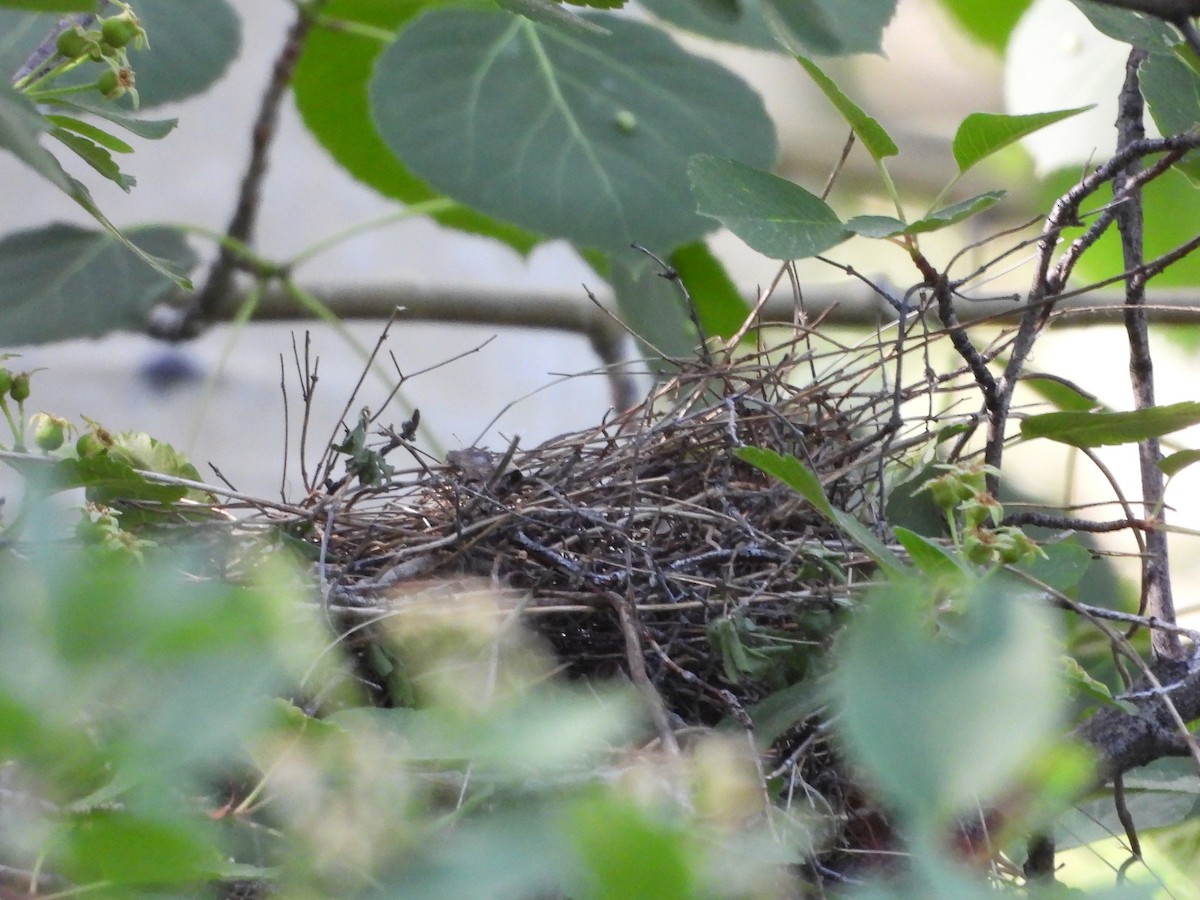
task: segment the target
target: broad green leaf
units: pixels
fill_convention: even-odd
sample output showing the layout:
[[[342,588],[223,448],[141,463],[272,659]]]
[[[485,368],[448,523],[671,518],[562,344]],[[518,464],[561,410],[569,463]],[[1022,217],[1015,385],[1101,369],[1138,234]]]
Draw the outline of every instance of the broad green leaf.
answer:
[[[241,49],[241,24],[238,15],[225,0],[187,0],[183,2],[152,1],[135,4],[136,11],[148,35],[150,48],[130,53],[131,61],[135,70],[141,107],[146,108],[180,100],[202,93],[222,77]],[[94,71],[88,76],[89,80],[95,77]]]
[[[716,40],[738,44],[758,49],[778,51],[782,49],[764,15],[763,4],[760,0],[643,0],[640,4],[656,17],[681,29]]]
[[[117,329],[142,329],[147,311],[171,289],[172,281],[143,264],[111,234],[57,223],[44,228],[14,233],[0,240],[0,338],[8,346],[98,335]],[[185,271],[197,263],[183,236],[173,229],[159,228],[130,232],[144,251],[169,260]]]
[[[868,527],[846,512],[836,509],[831,505],[817,476],[799,460],[793,456],[785,456],[763,448],[745,447],[735,450],[735,456],[784,482],[808,501],[815,509],[845,532],[875,563],[888,572],[894,574],[902,573],[906,568],[902,562]]]
[[[586,882],[590,888],[585,895],[596,900],[622,900],[639,897],[661,900],[690,900],[703,895],[698,883],[691,836],[680,824],[665,817],[650,815],[645,807],[632,799],[596,792],[578,802],[568,824],[576,853],[587,873]]]
[[[1160,132],[1165,135],[1180,134],[1194,129],[1200,122],[1200,76],[1177,57],[1162,55],[1151,55],[1142,65],[1139,71],[1140,86],[1151,114]],[[1175,164],[1176,168],[1185,173],[1194,185],[1200,185],[1200,161],[1194,152]]]
[[[54,156],[39,143],[39,136],[49,130],[49,126],[33,104],[15,91],[4,82],[0,82],[0,148],[7,150],[57,187],[70,195],[73,190],[72,182]]]
[[[688,291],[706,337],[729,338],[741,328],[751,310],[723,266],[702,241],[679,248],[671,255],[670,262]]]
[[[1182,823],[1194,823],[1200,815],[1200,778],[1196,777],[1195,763],[1188,758],[1164,758],[1128,772],[1123,779],[1125,792],[1124,804],[1139,829],[1154,829]],[[1125,832],[1110,790],[1104,790],[1083,801],[1056,821],[1054,830],[1057,847],[1066,849],[1106,839]]]
[[[458,201],[530,229],[630,257],[629,244],[636,241],[662,254],[702,236],[713,224],[695,214],[686,174],[687,159],[698,152],[731,156],[756,165],[769,166],[775,155],[775,132],[759,98],[744,82],[717,64],[685,52],[659,29],[612,15],[592,16],[610,35],[570,34],[497,12],[442,8],[422,14],[379,58],[370,98],[381,136],[413,172]]]
[[[615,260],[610,267],[609,280],[622,322],[639,341],[642,351],[651,358],[652,366],[661,371],[663,360],[694,359],[699,339],[694,326],[684,306],[678,286],[659,276],[657,269],[651,266],[631,266]]]
[[[81,459],[65,459],[55,464],[53,470],[45,475],[46,489],[54,492],[84,487],[87,499],[92,502],[110,504],[120,500],[176,503],[188,493],[186,488],[155,483],[147,479],[133,468],[129,461],[103,455]]]
[[[1041,548],[1045,556],[1036,556],[1015,567],[1021,572],[1025,572],[1050,587],[1064,593],[1068,593],[1078,586],[1094,562],[1092,553],[1085,547],[1081,545],[1075,536],[1066,539],[1044,544]]]
[[[127,193],[136,183],[136,179],[122,172],[106,148],[83,136],[61,129],[57,129],[52,132],[52,136],[69,149],[100,175],[114,183]]]
[[[894,14],[897,0],[761,0],[768,19],[775,27],[777,35],[793,53],[825,55],[840,55],[864,52],[881,53],[882,33]]]
[[[1200,234],[1200,205],[1195,185],[1181,172],[1172,169],[1144,186],[1142,192],[1145,215],[1145,257],[1148,261],[1182,246]],[[1074,273],[1074,283],[1082,284],[1119,275],[1125,271],[1118,231],[1115,227],[1109,229],[1080,259]],[[1155,288],[1174,287],[1193,288],[1200,283],[1200,253],[1191,253],[1174,263],[1152,281]],[[1043,209],[1049,209],[1051,203],[1078,181],[1081,169],[1077,166],[1059,171],[1043,181],[1039,199]],[[1103,191],[1094,195],[1094,209],[1111,200],[1111,193]],[[1064,240],[1072,240],[1079,233],[1072,229],[1063,233]]]
[[[693,157],[688,167],[699,212],[718,220],[752,248],[769,257],[777,259],[795,259],[817,255],[842,242],[849,234],[832,209],[819,198],[798,185],[769,173],[734,160],[704,155]]]
[[[1056,412],[1029,417],[1021,422],[1021,434],[1025,440],[1041,437],[1078,447],[1092,447],[1134,443],[1153,437],[1159,437],[1200,423],[1200,402],[1182,402],[1176,404],[1126,412]]]
[[[383,195],[410,205],[441,196],[399,162],[380,136],[369,107],[368,86],[377,59],[386,47],[386,42],[346,29],[319,26],[309,36],[296,69],[292,87],[299,112],[309,131],[351,176]],[[425,9],[437,6],[439,0],[395,0],[386,4],[373,0],[333,0],[324,7],[325,22],[351,21],[393,33]],[[526,254],[541,240],[537,235],[466,208],[434,214],[439,223],[467,232],[493,237]]]
[[[1037,604],[1008,597],[989,580],[963,579],[953,601],[957,613],[950,628],[933,628],[936,601],[926,579],[897,579],[874,591],[846,629],[833,679],[840,714],[834,719],[850,754],[903,817],[924,833],[1008,789],[1054,733],[1064,712],[1058,660],[1061,652],[1050,612]]]
[[[921,535],[902,527],[897,526],[892,529],[897,540],[905,549],[914,565],[927,575],[935,578],[946,575],[962,576],[964,568],[952,554],[939,544]]]
[[[580,32],[605,33],[605,29],[583,17],[565,8],[565,5],[554,0],[494,0],[497,6],[510,12],[540,23],[561,28],[570,32]],[[616,0],[610,3],[605,0],[597,0],[593,3],[576,3],[572,5],[587,6],[603,9],[618,8],[623,5],[623,0]]]
[[[878,121],[868,115],[842,92],[838,86],[813,62],[798,54],[797,60],[851,127],[859,141],[875,161],[879,162],[885,158],[898,154],[899,150],[891,137]]]
[[[170,822],[154,821],[122,809],[100,809],[76,815],[65,833],[58,838],[65,873],[78,881],[116,885],[177,884],[202,880],[220,866],[216,835],[211,832],[214,826],[198,817],[186,826],[180,818]]]
[[[1020,378],[1020,384],[1029,388],[1060,410],[1066,411],[1083,412],[1094,410],[1102,405],[1096,397],[1085,392],[1076,385],[1057,377],[1031,375]]]
[[[1171,477],[1200,460],[1200,450],[1189,449],[1175,452],[1164,458],[1159,462],[1158,466],[1163,473]]]
[[[76,133],[113,152],[122,153],[132,153],[133,149],[129,144],[98,127],[73,117],[60,115],[47,114],[45,118],[50,123],[60,129]]]
[[[1071,0],[1074,4],[1089,20],[1096,29],[1113,39],[1152,53],[1169,53],[1181,39],[1167,23],[1152,15],[1114,7],[1106,3],[1089,0]]]
[[[1071,109],[1024,115],[1004,115],[984,113],[975,113],[966,117],[960,125],[953,140],[953,153],[961,174],[965,172],[983,159],[1036,131],[1092,108],[1087,106]]]
[[[998,52],[1002,52],[1007,44],[1009,36],[1022,15],[1031,4],[1033,0],[1009,0],[1003,3],[981,3],[976,0],[941,0],[941,4],[967,33],[980,42]]]

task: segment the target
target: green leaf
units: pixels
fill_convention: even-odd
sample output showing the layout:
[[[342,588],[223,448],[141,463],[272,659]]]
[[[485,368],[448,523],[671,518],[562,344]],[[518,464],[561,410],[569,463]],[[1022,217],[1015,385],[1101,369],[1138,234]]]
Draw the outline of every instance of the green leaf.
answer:
[[[1164,458],[1158,464],[1159,469],[1170,478],[1200,460],[1200,450],[1189,449],[1175,452]]]
[[[678,249],[670,256],[670,263],[688,290],[706,336],[728,338],[739,330],[750,313],[750,309],[724,267],[702,241]]]
[[[498,7],[536,22],[561,28],[569,32],[585,33],[589,32],[603,34],[606,30],[585,18],[565,8],[563,4],[552,0],[493,0]],[[623,5],[623,0],[615,0],[611,3],[601,0],[597,0],[593,3],[577,3],[573,5],[592,6],[599,8],[618,8]]]
[[[1016,569],[1027,573],[1048,586],[1063,593],[1068,593],[1078,586],[1094,562],[1092,554],[1087,548],[1081,545],[1075,536],[1041,546],[1044,556],[1036,555],[1030,559],[1019,564]]]
[[[960,125],[953,140],[953,153],[961,174],[985,158],[1030,134],[1092,108],[1092,105],[1071,109],[1024,115],[1003,115],[984,113],[975,113],[966,117]]]
[[[1077,660],[1070,656],[1062,656],[1061,660],[1067,685],[1071,689],[1103,705],[1119,709],[1136,716],[1138,709],[1131,701],[1115,700],[1107,685],[1090,675]]]
[[[653,816],[633,799],[595,792],[578,803],[568,823],[577,855],[586,872],[587,891],[581,895],[598,900],[623,900],[638,897],[660,900],[691,900],[702,895],[692,860],[691,837],[685,829],[665,817]]]
[[[131,187],[136,184],[136,179],[122,172],[107,149],[85,137],[65,130],[58,129],[51,132],[52,136],[72,151],[93,169],[105,178],[113,182],[128,194]]]
[[[860,236],[870,238],[884,238],[902,235],[909,226],[907,222],[891,216],[870,214],[855,216],[849,219],[845,224],[846,229]]]
[[[778,478],[806,499],[820,513],[843,530],[874,562],[889,573],[902,573],[906,568],[900,559],[865,525],[846,512],[832,507],[817,476],[794,456],[786,456],[761,448],[746,447],[735,450],[735,456]]]
[[[881,53],[882,33],[894,14],[897,0],[761,0],[767,17],[775,27],[777,35],[792,52],[822,55],[840,55],[866,52]]]
[[[979,42],[998,52],[1003,51],[1014,28],[1021,17],[1031,4],[1033,0],[1009,0],[1003,3],[981,3],[976,0],[941,0],[941,4],[964,30]]]
[[[144,2],[136,4],[136,12],[148,35],[151,48],[131,54],[136,75],[141,109],[189,98],[204,92],[222,77],[241,49],[241,24],[238,15],[225,0],[186,0],[186,2]]]
[[[146,312],[172,288],[172,280],[143,265],[121,242],[110,234],[57,223],[48,227],[14,233],[0,240],[0,335],[5,344],[40,343],[101,334],[118,329],[142,329]],[[181,233],[167,227],[131,232],[143,251],[167,259],[186,271],[198,262]]]
[[[934,231],[954,225],[995,205],[1007,193],[1001,189],[978,195],[933,212],[907,226],[905,230],[905,234],[916,234]]]
[[[643,0],[640,4],[658,18],[681,29],[713,39],[763,50],[781,50],[773,30],[766,20],[762,3],[757,0]]]
[[[683,306],[678,286],[659,276],[655,269],[647,266],[636,267],[615,261],[610,265],[609,281],[622,322],[639,341],[645,354],[651,358],[652,365],[657,369],[663,369],[662,361],[694,358],[699,339],[692,322]]]
[[[1120,42],[1126,43],[1151,53],[1169,53],[1179,41],[1179,36],[1166,22],[1152,15],[1114,7],[1106,3],[1089,0],[1071,0],[1074,4],[1089,20],[1098,31]]]
[[[1200,76],[1178,58],[1164,55],[1151,55],[1139,69],[1140,87],[1155,123],[1162,134],[1170,135],[1188,132],[1200,124]],[[1174,166],[1186,174],[1194,185],[1200,185],[1200,159],[1192,152]]]
[[[868,115],[842,92],[838,86],[812,61],[802,56],[795,56],[798,61],[850,126],[859,141],[876,162],[897,154],[899,150],[891,137],[878,121]]]
[[[663,254],[706,233],[713,225],[695,214],[686,176],[686,161],[695,153],[715,153],[769,166],[775,155],[774,129],[757,94],[720,65],[685,52],[656,27],[604,14],[591,18],[612,33],[603,36],[568,34],[498,12],[441,8],[422,14],[379,58],[370,98],[381,135],[393,150],[418,175],[456,200],[530,229],[617,254],[632,255],[627,246],[635,241]]]
[[[61,190],[69,194],[73,191],[72,181],[63,170],[56,158],[38,142],[40,134],[49,130],[48,124],[32,103],[3,82],[0,82],[0,148],[7,150]]]
[[[842,242],[849,234],[832,209],[819,198],[798,185],[769,173],[734,160],[703,155],[693,157],[688,167],[699,212],[718,220],[752,248],[769,257],[777,259],[795,259],[817,255]]]
[[[133,148],[127,143],[102,129],[73,117],[52,114],[48,114],[44,117],[49,122],[60,129],[78,134],[111,151],[125,154],[133,152]]]
[[[411,205],[441,196],[399,162],[379,135],[369,107],[368,86],[377,59],[386,46],[385,42],[349,30],[332,27],[318,27],[310,34],[295,72],[293,89],[300,115],[310,132],[351,176],[385,196]],[[325,22],[351,21],[392,32],[435,3],[413,0],[380,3],[375,0],[333,0],[324,7]],[[445,226],[502,240],[520,253],[527,253],[542,239],[527,231],[467,209],[458,209],[435,214],[433,218]]]
[[[1007,789],[1059,725],[1064,700],[1058,669],[1059,645],[1050,613],[1039,605],[1006,596],[991,581],[963,580],[953,602],[957,613],[950,628],[933,628],[936,601],[925,578],[896,580],[874,591],[844,632],[833,685],[840,713],[835,719],[853,759],[861,765],[903,818],[925,832]]]
[[[76,816],[66,834],[61,837],[65,871],[79,882],[102,882],[115,885],[178,884],[203,879],[221,865],[214,834],[206,834],[212,827],[205,828],[199,819],[185,827],[181,821],[157,822],[124,810],[94,810]]]
[[[956,203],[936,211],[914,222],[906,223],[894,217],[879,215],[866,215],[853,217],[844,224],[847,229],[863,237],[879,238],[926,233],[949,227],[993,206],[1004,196],[1005,191],[991,191]]]
[[[939,544],[908,529],[897,526],[892,529],[896,539],[907,551],[914,566],[926,574],[934,578],[947,575],[961,576],[965,570],[956,557]]]
[[[1096,409],[1102,405],[1096,396],[1087,393],[1076,385],[1058,377],[1031,375],[1020,378],[1021,384],[1029,388],[1060,410],[1067,411],[1084,412]]]
[[[1021,434],[1025,440],[1041,437],[1078,447],[1093,447],[1134,443],[1153,437],[1158,437],[1200,423],[1200,402],[1182,402],[1177,404],[1127,412],[1058,412],[1032,416],[1022,421]]]

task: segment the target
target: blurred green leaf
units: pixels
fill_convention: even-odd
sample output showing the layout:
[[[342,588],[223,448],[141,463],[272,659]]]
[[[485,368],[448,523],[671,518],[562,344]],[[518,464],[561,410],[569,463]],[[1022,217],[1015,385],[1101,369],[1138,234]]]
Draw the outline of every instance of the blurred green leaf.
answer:
[[[128,143],[92,124],[70,116],[47,114],[45,118],[52,125],[62,130],[74,132],[87,138],[111,151],[121,153],[133,153],[133,148]]]
[[[1097,30],[1113,39],[1153,53],[1170,53],[1180,39],[1177,33],[1163,20],[1155,16],[1091,0],[1071,0],[1074,4],[1088,19]]]
[[[1008,598],[989,580],[963,579],[956,594],[957,613],[952,630],[933,628],[934,598],[925,579],[897,579],[872,593],[845,632],[833,679],[840,715],[836,720],[848,749],[906,821],[924,834],[979,803],[985,803],[1011,784],[1059,724],[1064,708],[1057,661],[1061,652],[1049,613],[1038,605]]]
[[[1140,86],[1150,112],[1160,132],[1165,135],[1181,134],[1194,129],[1200,122],[1200,76],[1176,57],[1163,55],[1151,55],[1139,68]],[[1194,185],[1200,185],[1200,161],[1195,153],[1191,153],[1175,164],[1175,168],[1187,175]]]
[[[334,26],[338,21],[356,22],[393,33],[426,9],[438,6],[438,0],[394,0],[385,4],[373,0],[333,0],[323,7],[325,25],[313,29],[307,40],[295,72],[293,90],[299,112],[310,132],[351,176],[383,195],[410,205],[441,196],[411,172],[396,158],[379,134],[369,106],[368,87],[377,59],[387,46],[387,42]],[[520,253],[527,253],[541,240],[539,236],[468,209],[459,208],[434,214],[433,218],[445,226],[502,240]]]
[[[597,900],[627,900],[638,897],[660,900],[694,900],[701,895],[692,860],[692,852],[686,832],[668,822],[654,819],[643,809],[630,800],[595,793],[577,804],[569,821],[576,850],[585,868],[583,896]]]
[[[1033,0],[1010,0],[1004,3],[981,4],[976,0],[940,0],[941,4],[967,33],[980,42],[999,53],[1003,51],[1013,30],[1020,18]]]
[[[701,214],[717,219],[753,249],[771,258],[784,260],[804,258],[819,254],[844,241],[850,234],[830,207],[815,195],[796,184],[735,160],[701,155],[692,158],[687,168],[696,198],[696,207]]]
[[[71,99],[61,98],[48,98],[43,101],[48,106],[78,113],[86,113],[108,121],[121,127],[139,137],[154,140],[162,139],[174,130],[179,120],[174,118],[157,120],[143,119],[128,115],[109,105],[87,103],[76,97]],[[54,115],[46,117],[54,121]]]
[[[142,330],[147,312],[172,289],[172,281],[145,265],[112,234],[57,223],[46,227],[13,233],[0,240],[0,342],[8,346],[95,336],[121,328]],[[185,272],[198,261],[181,232],[164,227],[130,231],[142,251],[167,260]]]
[[[0,82],[0,148],[7,150],[47,180],[69,195],[74,191],[72,182],[54,156],[39,143],[39,135],[50,130],[49,126],[34,104],[16,92],[6,82]]]
[[[64,833],[56,837],[65,872],[79,883],[106,883],[114,886],[165,885],[199,881],[221,868],[221,859],[210,827],[206,830],[198,817],[191,823],[155,821],[124,810],[106,809],[87,812],[76,816]]]
[[[1200,422],[1200,402],[1182,402],[1176,404],[1126,412],[1055,412],[1028,417],[1021,422],[1022,439],[1045,438],[1078,447],[1093,447],[1134,443],[1153,437],[1160,437]]]
[[[715,40],[738,44],[757,49],[778,51],[782,49],[765,17],[763,3],[758,0],[644,0],[641,4],[656,17],[679,28]]]
[[[751,311],[722,264],[702,241],[678,248],[670,257],[670,263],[687,289],[706,337],[730,338],[741,328]]]
[[[768,19],[773,25],[780,40],[794,53],[808,53],[825,56],[881,52],[882,33],[894,14],[897,0],[761,0]]]
[[[684,51],[659,29],[625,18],[599,14],[589,18],[611,32],[606,35],[569,34],[502,13],[467,9],[437,9],[422,14],[379,58],[369,96],[381,136],[413,172],[455,199],[529,229],[632,259],[631,241],[663,254],[712,230],[712,223],[695,214],[685,169],[689,156],[706,152],[736,157],[757,165],[770,165],[775,155],[775,132],[758,95],[722,66]]]
[[[609,279],[622,322],[639,341],[642,351],[650,358],[655,370],[661,370],[665,360],[688,359],[694,357],[699,340],[692,322],[684,307],[677,285],[661,277],[655,269],[645,266],[636,268],[614,260],[610,267]]]

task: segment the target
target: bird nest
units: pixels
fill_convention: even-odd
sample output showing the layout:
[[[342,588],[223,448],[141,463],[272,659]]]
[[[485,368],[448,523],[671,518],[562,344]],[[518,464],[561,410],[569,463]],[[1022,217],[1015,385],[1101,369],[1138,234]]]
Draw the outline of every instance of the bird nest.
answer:
[[[353,473],[372,469],[344,442],[348,475],[309,499],[325,513],[321,566],[329,607],[361,639],[373,618],[403,616],[406,597],[448,579],[505,592],[527,625],[547,640],[568,673],[579,679],[624,675],[655,697],[663,729],[737,722],[758,726],[756,707],[776,692],[819,671],[843,609],[870,576],[868,561],[828,520],[792,489],[739,457],[740,448],[755,447],[798,458],[818,478],[833,506],[873,523],[881,518],[882,484],[887,464],[926,439],[926,428],[902,424],[898,406],[909,396],[930,391],[926,380],[908,390],[888,386],[882,372],[896,349],[881,346],[816,353],[807,333],[767,352],[684,365],[641,405],[586,431],[561,436],[531,449],[465,449],[450,453],[445,463],[392,472],[377,486],[354,485]],[[765,737],[782,759],[806,734],[803,724]],[[408,429],[384,429],[386,453],[406,446],[419,459]]]

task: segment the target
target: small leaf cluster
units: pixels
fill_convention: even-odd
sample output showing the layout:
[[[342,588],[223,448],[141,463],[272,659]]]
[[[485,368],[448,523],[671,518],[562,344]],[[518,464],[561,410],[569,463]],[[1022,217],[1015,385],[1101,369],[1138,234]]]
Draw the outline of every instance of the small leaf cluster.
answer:
[[[953,541],[970,563],[987,568],[1017,564],[1045,554],[1019,527],[1002,525],[1003,507],[986,488],[986,477],[999,474],[994,467],[977,462],[937,466],[944,474],[929,479],[919,492],[927,492],[944,516]]]

